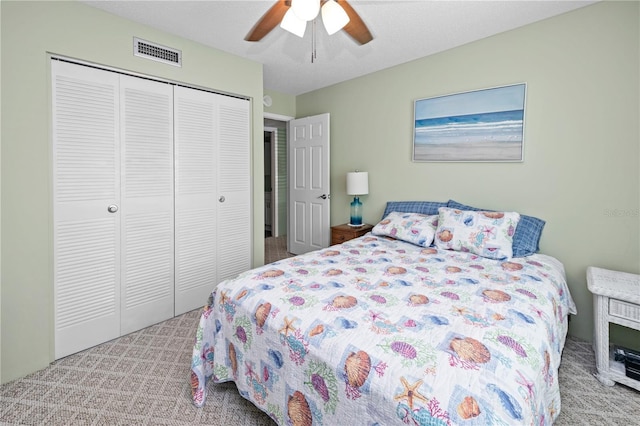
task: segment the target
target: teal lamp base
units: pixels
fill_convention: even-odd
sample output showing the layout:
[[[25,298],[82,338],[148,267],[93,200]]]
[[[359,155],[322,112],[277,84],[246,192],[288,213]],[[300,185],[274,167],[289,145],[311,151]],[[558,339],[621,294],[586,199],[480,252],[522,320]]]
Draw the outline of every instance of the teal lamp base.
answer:
[[[351,206],[350,213],[350,221],[349,226],[355,227],[359,227],[363,225],[362,218],[362,204],[356,195],[350,205]]]

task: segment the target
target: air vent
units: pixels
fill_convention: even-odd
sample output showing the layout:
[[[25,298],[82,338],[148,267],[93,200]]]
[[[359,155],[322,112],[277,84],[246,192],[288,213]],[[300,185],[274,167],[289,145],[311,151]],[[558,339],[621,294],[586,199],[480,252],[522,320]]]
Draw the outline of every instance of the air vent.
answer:
[[[180,50],[170,48],[134,37],[134,55],[180,67],[181,67],[181,63],[182,55]]]

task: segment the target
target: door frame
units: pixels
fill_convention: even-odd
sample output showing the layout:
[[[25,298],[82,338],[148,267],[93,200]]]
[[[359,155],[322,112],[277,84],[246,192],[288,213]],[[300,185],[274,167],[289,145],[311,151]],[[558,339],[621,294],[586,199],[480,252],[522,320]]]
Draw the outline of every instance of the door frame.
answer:
[[[279,236],[279,230],[277,218],[278,216],[278,211],[277,202],[279,194],[277,186],[277,176],[278,171],[277,160],[277,148],[278,128],[274,127],[266,127],[265,125],[263,133],[269,133],[270,145],[270,153],[264,152],[265,159],[268,154],[270,157],[270,163],[271,173],[270,171],[271,180],[270,184],[271,188],[271,236]]]
[[[283,195],[279,194],[275,180],[277,176],[273,173],[275,169],[277,172],[277,140],[274,142],[272,138],[271,156],[272,178],[272,215],[273,213],[272,222],[272,236],[280,236],[281,232],[278,225],[278,204],[279,198]],[[265,119],[269,119],[283,122],[287,122],[294,119],[295,117],[271,113],[265,112],[263,114],[263,124]],[[263,131],[271,131],[275,129],[276,133],[278,129],[265,125]],[[284,229],[288,229],[288,200],[287,202],[287,207],[285,212],[287,225]],[[287,172],[287,184],[288,186],[289,177]],[[285,142],[288,149],[288,139]],[[263,153],[265,156],[267,153]]]

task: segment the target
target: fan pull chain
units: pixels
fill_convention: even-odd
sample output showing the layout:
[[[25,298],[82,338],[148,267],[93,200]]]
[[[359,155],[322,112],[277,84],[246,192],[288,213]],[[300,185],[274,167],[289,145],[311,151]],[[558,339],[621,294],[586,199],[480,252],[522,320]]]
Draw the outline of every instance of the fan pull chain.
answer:
[[[316,50],[316,19],[313,19],[312,24],[312,46],[311,59],[311,63],[315,63],[313,62],[317,59]]]

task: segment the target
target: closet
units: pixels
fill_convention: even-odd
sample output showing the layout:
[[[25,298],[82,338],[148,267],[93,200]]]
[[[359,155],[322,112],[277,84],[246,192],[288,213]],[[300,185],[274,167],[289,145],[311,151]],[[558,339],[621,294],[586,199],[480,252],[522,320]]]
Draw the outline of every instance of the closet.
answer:
[[[52,64],[52,147],[55,355],[57,359],[202,306],[217,283],[248,269],[251,263],[250,176],[250,104],[248,100],[53,59]]]

